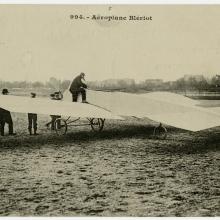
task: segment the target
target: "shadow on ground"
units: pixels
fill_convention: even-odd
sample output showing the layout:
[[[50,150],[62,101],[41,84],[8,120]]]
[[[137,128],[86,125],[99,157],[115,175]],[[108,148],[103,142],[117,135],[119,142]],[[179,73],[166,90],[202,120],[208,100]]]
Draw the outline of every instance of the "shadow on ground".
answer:
[[[204,151],[211,150],[215,150],[219,149],[218,144],[220,140],[220,133],[219,129],[212,129],[200,132],[191,132],[171,127],[168,127],[168,135],[165,140],[157,139],[153,136],[154,127],[150,125],[146,126],[140,125],[125,125],[118,127],[113,125],[105,129],[101,132],[87,131],[83,130],[72,132],[70,132],[65,135],[59,136],[55,133],[44,133],[37,136],[31,136],[27,135],[17,136],[12,137],[6,136],[0,139],[0,143],[1,147],[6,149],[8,148],[31,147],[35,148],[40,145],[49,144],[53,144],[60,145],[73,143],[77,144],[85,142],[87,143],[95,141],[132,139],[143,139],[143,141],[156,142],[155,147],[159,152],[179,153],[181,152],[185,154],[192,153],[200,153]]]

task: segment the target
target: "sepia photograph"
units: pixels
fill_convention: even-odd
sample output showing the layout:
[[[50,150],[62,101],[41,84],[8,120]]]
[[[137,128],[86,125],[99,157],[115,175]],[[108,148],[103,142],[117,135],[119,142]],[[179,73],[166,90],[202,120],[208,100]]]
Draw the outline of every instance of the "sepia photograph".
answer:
[[[186,5],[182,4],[156,5],[116,5],[104,4],[100,5],[54,4],[0,4],[0,189],[0,217],[10,216],[19,217],[29,216],[42,217],[194,217],[220,217],[220,212],[220,5]]]

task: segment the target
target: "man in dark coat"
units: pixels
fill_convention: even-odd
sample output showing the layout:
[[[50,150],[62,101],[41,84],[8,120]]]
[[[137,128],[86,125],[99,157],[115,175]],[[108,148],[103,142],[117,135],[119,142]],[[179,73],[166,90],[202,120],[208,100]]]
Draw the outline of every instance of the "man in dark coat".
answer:
[[[34,135],[38,135],[37,130],[37,114],[33,113],[28,113],[28,126],[29,134],[32,135],[32,127],[34,130]],[[36,97],[36,93],[31,93],[31,98],[35,98]]]
[[[81,92],[82,98],[82,102],[85,103],[89,103],[86,100],[86,93],[85,88],[87,88],[87,85],[81,81],[83,80],[81,79],[85,80],[85,75],[86,74],[82,73],[76,77],[73,81],[70,87],[69,91],[71,92],[72,96],[72,100],[73,102],[77,102],[78,97]]]
[[[14,135],[13,130],[13,123],[10,112],[7,110],[0,108],[0,123],[1,131],[1,135],[4,136],[4,131],[5,123],[7,123],[9,128],[9,135]]]
[[[13,123],[11,115],[11,113],[7,110],[0,108],[0,123],[1,131],[1,135],[4,136],[4,131],[5,123],[7,123],[9,128],[9,135],[15,135],[15,133],[13,131]],[[8,89],[3,89],[2,91],[2,95],[8,95],[9,91],[8,93]]]

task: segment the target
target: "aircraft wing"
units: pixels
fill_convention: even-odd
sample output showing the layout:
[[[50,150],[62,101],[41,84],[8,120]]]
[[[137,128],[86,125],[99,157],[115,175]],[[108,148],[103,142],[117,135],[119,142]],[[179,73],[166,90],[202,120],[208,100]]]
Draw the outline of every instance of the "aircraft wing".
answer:
[[[2,108],[12,112],[29,113],[45,114],[52,115],[57,115],[77,117],[101,118],[110,119],[123,119],[123,118],[103,109],[89,104],[81,103],[76,103],[63,101],[46,99],[42,98],[34,98],[17,96],[5,95],[0,95],[0,108]]]
[[[146,117],[158,122],[161,122],[165,124],[191,131],[197,131],[213,127],[220,126],[220,113],[215,112],[208,109],[196,106],[199,102],[188,98],[181,95],[176,94],[167,92],[155,92],[144,94],[135,94],[120,92],[107,92],[87,90],[87,100],[91,103],[109,110],[113,113],[117,115],[124,116],[133,116],[141,118]],[[64,97],[67,99],[70,99],[70,94],[68,94],[69,98],[67,96],[67,91]]]
[[[198,103],[196,105],[201,107],[205,107],[204,108],[217,114],[220,114],[220,100],[198,100]]]

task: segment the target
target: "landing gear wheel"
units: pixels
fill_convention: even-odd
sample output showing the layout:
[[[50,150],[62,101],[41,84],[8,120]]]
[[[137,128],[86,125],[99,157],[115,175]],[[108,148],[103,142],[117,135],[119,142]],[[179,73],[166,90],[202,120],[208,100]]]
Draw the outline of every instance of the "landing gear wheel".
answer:
[[[104,124],[105,119],[99,118],[94,118],[90,119],[90,124],[93,131],[98,132],[99,132],[103,130]]]
[[[55,130],[58,135],[65,135],[67,131],[67,124],[65,120],[61,118],[59,118],[55,120]]]
[[[159,139],[166,139],[167,135],[167,130],[160,122],[159,126],[154,128],[154,130],[153,134],[154,138]]]

